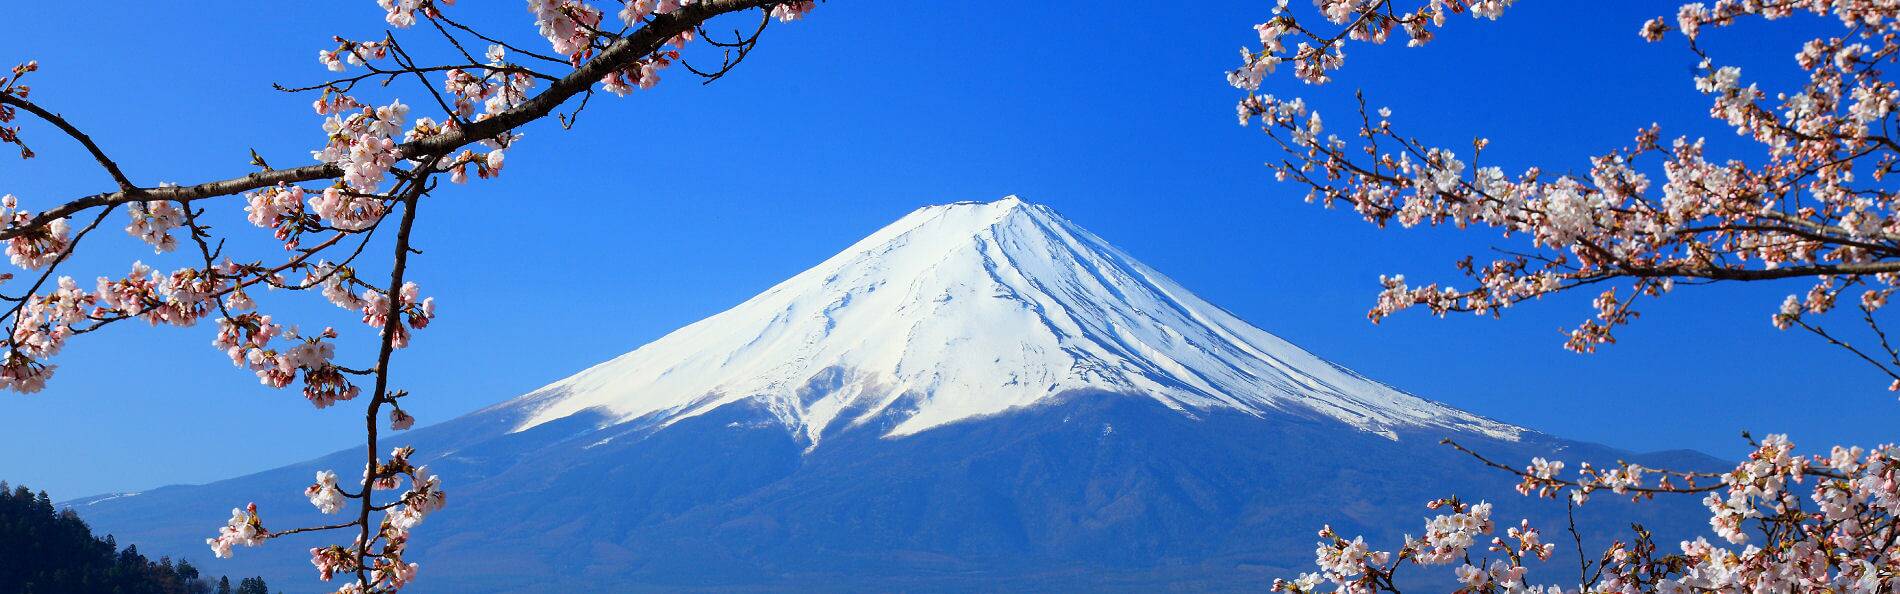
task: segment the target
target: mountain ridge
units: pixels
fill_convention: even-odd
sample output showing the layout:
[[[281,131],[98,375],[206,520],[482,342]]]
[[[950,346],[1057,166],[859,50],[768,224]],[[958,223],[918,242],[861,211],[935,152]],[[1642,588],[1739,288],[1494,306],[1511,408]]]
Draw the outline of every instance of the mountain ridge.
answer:
[[[1435,426],[1508,438],[1520,429],[1396,390],[1289,344],[1212,304],[1048,208],[1011,196],[992,202],[961,202],[920,208],[820,263],[721,313],[681,328],[637,349],[499,406],[518,406],[532,412],[516,431],[595,407],[621,423],[659,412],[664,425],[746,397],[767,402],[786,426],[800,431],[814,447],[837,422],[853,428],[901,404],[902,421],[888,433],[897,437],[981,415],[1002,413],[1074,388],[1144,393],[1185,414],[1220,406],[1263,416],[1301,409],[1389,435],[1394,427]]]

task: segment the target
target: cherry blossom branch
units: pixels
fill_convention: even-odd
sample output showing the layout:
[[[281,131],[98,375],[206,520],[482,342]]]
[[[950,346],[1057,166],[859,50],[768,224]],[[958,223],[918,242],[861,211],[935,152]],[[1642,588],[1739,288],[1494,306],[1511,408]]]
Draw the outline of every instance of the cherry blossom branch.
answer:
[[[366,468],[374,469],[379,466],[378,451],[379,411],[382,404],[389,399],[388,383],[391,359],[398,335],[402,332],[399,300],[392,298],[388,300],[376,362],[373,395],[365,414],[367,463]],[[413,251],[410,240],[420,196],[426,191],[427,174],[411,181],[410,190],[402,200],[403,212],[396,234],[392,268],[386,295],[399,295],[404,287],[409,254]],[[358,522],[360,527],[358,558],[368,557],[371,540],[369,532],[369,517],[373,509],[373,491],[379,478],[374,472],[365,472]],[[359,564],[358,572],[359,582],[369,583],[366,564]],[[419,166],[425,171],[434,161]]]
[[[1695,87],[1713,99],[1711,114],[1767,147],[1770,159],[1758,166],[1705,160],[1702,141],[1680,138],[1665,147],[1658,126],[1639,131],[1633,146],[1592,157],[1589,175],[1546,178],[1537,167],[1515,177],[1474,162],[1489,141],[1474,141],[1469,165],[1454,152],[1396,133],[1385,108],[1374,119],[1360,95],[1359,126],[1351,139],[1326,132],[1321,117],[1302,100],[1256,93],[1263,76],[1285,61],[1297,62],[1296,77],[1309,84],[1325,84],[1344,56],[1336,44],[1343,38],[1381,43],[1390,29],[1404,26],[1414,45],[1424,44],[1448,12],[1496,19],[1507,1],[1435,2],[1405,13],[1388,2],[1365,3],[1324,0],[1318,4],[1326,21],[1342,26],[1337,34],[1320,34],[1282,7],[1260,29],[1262,49],[1242,51],[1244,66],[1230,74],[1230,82],[1250,92],[1238,107],[1242,124],[1256,120],[1287,156],[1273,166],[1278,177],[1307,185],[1309,201],[1348,204],[1373,224],[1483,226],[1525,239],[1550,257],[1501,259],[1485,266],[1460,265],[1478,287],[1408,286],[1401,275],[1382,278],[1385,289],[1369,317],[1375,321],[1401,309],[1423,304],[1434,313],[1463,312],[1496,315],[1513,303],[1600,282],[1624,280],[1630,294],[1607,290],[1596,301],[1598,316],[1573,328],[1565,347],[1585,353],[1613,340],[1613,329],[1637,317],[1630,299],[1666,296],[1678,281],[1764,281],[1805,277],[1825,286],[1835,278],[1871,280],[1861,302],[1877,310],[1900,280],[1900,195],[1884,186],[1856,186],[1852,170],[1872,161],[1875,182],[1900,163],[1900,143],[1887,136],[1900,94],[1870,63],[1900,56],[1892,7],[1839,7],[1803,1],[1762,5],[1685,6],[1677,21],[1692,50],[1705,59]],[[1748,13],[1776,20],[1796,10],[1846,13],[1850,35],[1888,40],[1877,49],[1831,37],[1810,42],[1796,60],[1812,74],[1810,83],[1773,110],[1761,103],[1768,94],[1741,81],[1738,67],[1715,67],[1694,43],[1701,28],[1725,25]],[[1800,313],[1824,314],[1834,293],[1819,290],[1773,317],[1784,328]],[[1667,178],[1659,197],[1638,159],[1651,156]],[[1654,42],[1671,28],[1661,19],[1645,24],[1640,34]],[[1288,49],[1281,39],[1299,34],[1322,44]],[[1381,149],[1382,139],[1398,150]]]
[[[1586,493],[1597,489],[1608,488],[1620,494],[1628,492],[1648,495],[1663,494],[1689,494],[1709,492],[1721,488],[1720,480],[1725,474],[1644,468],[1637,465],[1619,462],[1618,468],[1604,473],[1590,471],[1587,463],[1581,472],[1585,477],[1575,481],[1553,478],[1556,471],[1563,466],[1559,463],[1554,471],[1547,464],[1534,461],[1529,469],[1522,469],[1497,462],[1448,438],[1440,442],[1479,461],[1486,466],[1516,475],[1525,481],[1519,488],[1520,492],[1573,488]],[[1656,486],[1642,486],[1648,476],[1662,477]],[[1698,481],[1717,480],[1715,485],[1699,485]],[[1671,478],[1686,481],[1684,485],[1673,484]]]
[[[1819,337],[1829,344],[1844,349],[1877,369],[1895,381],[1900,383],[1900,371],[1893,368],[1869,355],[1865,352],[1849,343],[1829,333],[1820,327],[1797,318],[1791,320],[1794,324]],[[1884,333],[1869,316],[1866,320],[1875,333],[1879,334],[1884,342]]]
[[[396,155],[403,160],[446,155],[473,143],[495,138],[551,113],[554,109],[615,70],[621,69],[652,53],[679,34],[692,30],[697,24],[723,14],[787,3],[783,0],[704,0],[683,6],[676,12],[655,16],[641,29],[616,41],[566,75],[548,84],[545,91],[503,112],[455,130],[398,145]],[[221,196],[229,196],[280,184],[305,182],[339,177],[343,171],[335,165],[325,164],[252,173],[244,176],[186,186],[122,190],[83,197],[47,209],[24,223],[0,230],[0,240],[6,240],[89,208],[155,200],[182,202]]]
[[[420,66],[406,65],[397,69],[385,69],[369,64],[364,65],[367,71],[357,75],[332,79],[313,84],[295,87],[288,87],[273,82],[272,87],[277,91],[289,93],[297,93],[330,89],[345,93],[358,82],[380,77],[385,78],[385,83],[405,74],[417,75],[458,70],[486,69],[505,74],[522,74],[546,81],[557,81],[558,77],[523,67],[503,65],[499,66],[474,63],[470,57],[471,63],[450,64],[430,66]]]
[[[452,19],[445,15],[437,13],[428,16],[428,20],[439,27],[440,24],[446,24],[457,29],[470,34],[484,42],[494,45],[498,45],[513,53],[527,56],[537,59],[563,65],[569,64],[568,60],[537,53],[483,34]],[[444,36],[453,39],[453,36],[444,31]]]
[[[1489,141],[1473,141],[1468,164],[1456,152],[1396,133],[1385,108],[1374,118],[1361,96],[1357,129],[1350,138],[1327,132],[1321,116],[1301,99],[1258,94],[1264,76],[1289,60],[1302,83],[1324,84],[1344,61],[1341,39],[1380,43],[1402,26],[1415,46],[1426,43],[1450,13],[1496,19],[1511,0],[1421,0],[1415,10],[1399,11],[1391,1],[1317,0],[1321,20],[1341,28],[1331,35],[1308,25],[1282,2],[1260,26],[1261,48],[1242,50],[1243,65],[1228,80],[1249,93],[1237,106],[1242,125],[1256,121],[1286,156],[1271,165],[1278,179],[1308,186],[1308,200],[1330,207],[1345,203],[1373,225],[1487,227],[1531,243],[1487,264],[1457,263],[1477,287],[1409,286],[1401,275],[1386,277],[1371,320],[1411,307],[1494,315],[1517,302],[1592,285],[1607,285],[1592,303],[1597,313],[1573,330],[1565,347],[1584,352],[1614,340],[1610,330],[1635,318],[1637,301],[1667,296],[1675,285],[1801,278],[1814,282],[1804,296],[1789,296],[1770,319],[1777,328],[1801,327],[1884,371],[1900,390],[1900,357],[1876,316],[1900,282],[1900,193],[1882,181],[1900,165],[1900,144],[1891,137],[1900,89],[1875,66],[1900,58],[1900,8],[1878,3],[1799,0],[1684,4],[1672,22],[1660,17],[1643,24],[1638,33],[1651,42],[1679,30],[1700,63],[1694,86],[1713,100],[1710,115],[1759,143],[1768,155],[1755,161],[1710,162],[1700,139],[1662,143],[1659,125],[1638,132],[1632,146],[1591,157],[1589,174],[1548,177],[1537,167],[1515,176],[1477,162]],[[1534,458],[1522,469],[1496,461],[1452,441],[1445,443],[1494,469],[1512,473],[1522,494],[1565,499],[1579,556],[1575,588],[1530,584],[1527,561],[1550,555],[1527,522],[1491,542],[1489,558],[1474,558],[1474,545],[1494,531],[1488,505],[1443,498],[1429,507],[1451,511],[1428,522],[1424,535],[1388,553],[1322,528],[1315,572],[1274,583],[1278,591],[1397,592],[1392,577],[1401,563],[1452,566],[1463,593],[1591,592],[1891,591],[1900,570],[1900,446],[1834,447],[1826,455],[1798,456],[1785,436],[1770,435],[1728,473],[1653,470],[1623,461],[1603,469],[1580,463],[1573,478],[1564,475],[1564,462]],[[1838,18],[1846,33],[1805,43],[1795,60],[1811,77],[1799,92],[1774,94],[1780,105],[1764,105],[1770,94],[1742,81],[1740,68],[1717,65],[1696,41],[1705,29],[1730,25],[1747,16],[1780,21],[1800,11]],[[1630,539],[1611,544],[1594,564],[1585,557],[1573,510],[1601,489],[1640,500],[1667,494],[1701,495],[1720,545],[1701,538],[1680,543],[1680,553],[1661,554],[1650,531],[1634,525]],[[1827,312],[1850,289],[1861,291],[1857,308],[1888,362],[1808,319]],[[1648,176],[1659,168],[1665,181],[1658,192]],[[1283,37],[1313,41],[1289,49]],[[1805,482],[1812,486],[1805,498],[1794,489]]]
[[[355,499],[350,521],[270,531],[255,504],[235,509],[226,525],[206,541],[219,558],[283,535],[338,530],[354,531],[355,541],[310,550],[320,579],[351,575],[339,593],[396,592],[415,579],[418,565],[404,561],[412,528],[447,501],[437,476],[410,462],[411,447],[381,452],[384,409],[391,432],[409,429],[416,421],[400,404],[408,392],[391,388],[392,355],[435,318],[434,304],[409,277],[416,213],[439,174],[464,184],[471,168],[481,179],[499,175],[520,127],[545,117],[579,94],[578,115],[597,89],[621,95],[656,85],[661,69],[682,60],[680,48],[701,36],[708,18],[758,8],[763,22],[797,20],[816,5],[806,0],[639,0],[622,4],[621,18],[631,30],[609,33],[598,26],[602,13],[584,0],[529,0],[529,9],[543,37],[565,61],[522,49],[447,18],[434,0],[380,1],[389,24],[401,30],[425,19],[450,43],[459,58],[433,64],[405,48],[393,32],[378,41],[337,40],[336,49],[320,51],[318,60],[333,71],[363,70],[314,85],[277,89],[320,94],[311,107],[324,118],[324,145],[313,153],[314,165],[277,170],[252,150],[249,163],[262,171],[193,185],[137,187],[93,141],[64,118],[30,102],[18,78],[38,66],[30,62],[0,81],[0,124],[10,124],[21,111],[37,116],[78,141],[114,178],[117,190],[74,199],[37,212],[21,210],[13,195],[0,195],[0,238],[13,265],[36,272],[35,282],[20,296],[0,294],[0,307],[10,306],[4,358],[0,358],[0,388],[29,393],[42,388],[56,367],[45,362],[69,339],[130,318],[185,327],[208,318],[218,325],[213,345],[269,387],[284,388],[301,381],[303,397],[323,409],[361,395],[353,378],[371,377],[370,398],[364,407],[366,459],[361,484],[346,491],[333,470],[320,471],[304,494],[321,513],[338,513]],[[137,262],[124,277],[100,277],[94,291],[61,274],[69,256],[106,218],[121,210],[132,218],[125,230],[162,254],[177,249],[176,229],[189,234],[198,263],[163,274]],[[335,360],[336,327],[307,334],[258,310],[247,289],[255,286],[316,292],[378,331],[377,356],[369,366]],[[273,266],[261,258],[244,264],[225,255],[225,241],[203,223],[194,201],[242,195],[247,222],[267,232],[293,255]],[[391,84],[414,80],[430,96],[441,117],[409,118],[410,107],[399,100],[373,106],[350,94],[363,81]],[[363,278],[353,266],[385,223],[395,226],[388,281],[382,286]],[[763,25],[750,37],[708,42],[724,54],[720,72],[698,74],[716,80],[756,48]],[[571,66],[561,77],[510,64],[510,52]],[[481,62],[463,45],[456,30],[492,43]],[[0,126],[0,140],[26,150],[16,127]],[[97,216],[74,234],[67,221],[86,212]],[[325,236],[314,245],[303,245],[310,233]],[[399,492],[379,502],[377,490]]]
[[[770,14],[762,14],[760,21],[755,30],[749,34],[742,34],[738,31],[734,31],[734,42],[724,42],[717,40],[705,32],[703,27],[697,28],[700,37],[712,45],[724,49],[720,67],[709,72],[699,70],[686,61],[681,61],[682,66],[702,78],[702,84],[710,84],[736,68],[739,63],[743,61],[756,46],[763,33],[772,20]]]
[[[30,113],[51,124],[81,144],[100,166],[107,172],[122,191],[134,189],[134,185],[121,170],[118,164],[108,157],[104,152],[91,138],[58,114],[53,113],[21,97],[6,93],[0,93],[0,105],[12,106]]]
[[[1871,450],[1837,447],[1825,456],[1799,456],[1785,436],[1773,435],[1754,444],[1755,450],[1733,470],[1723,473],[1660,471],[1623,463],[1604,471],[1581,465],[1577,479],[1562,478],[1565,463],[1535,458],[1523,470],[1496,462],[1449,440],[1445,442],[1488,465],[1520,476],[1522,494],[1554,498],[1565,494],[1571,537],[1578,550],[1578,579],[1574,589],[1530,584],[1531,561],[1548,561],[1553,550],[1526,521],[1489,541],[1489,558],[1473,558],[1474,548],[1495,530],[1488,503],[1469,504],[1453,497],[1434,501],[1427,507],[1451,511],[1428,521],[1422,538],[1408,538],[1394,554],[1374,549],[1361,538],[1349,539],[1322,528],[1317,571],[1274,583],[1275,591],[1314,592],[1327,583],[1349,592],[1398,592],[1393,578],[1402,561],[1420,565],[1451,565],[1464,593],[1821,591],[1884,592],[1896,582],[1896,516],[1900,509],[1900,447],[1887,445]],[[1682,542],[1680,554],[1660,554],[1650,531],[1633,525],[1631,540],[1613,542],[1594,565],[1588,560],[1574,513],[1599,488],[1643,499],[1659,494],[1702,494],[1716,534],[1734,546],[1756,541],[1745,527],[1751,522],[1764,545],[1734,551],[1701,539]],[[1810,496],[1803,498],[1793,488],[1813,478]],[[1695,485],[1695,478],[1720,480],[1716,485]],[[1687,485],[1673,485],[1671,479],[1692,481]]]
[[[120,206],[134,202],[161,201],[187,203],[201,199],[236,195],[246,191],[269,187],[281,184],[307,182],[341,176],[341,169],[331,163],[287,169],[262,171],[228,179],[187,186],[172,186],[132,189],[96,194],[69,201],[38,213],[26,221],[0,230],[0,240],[7,240],[22,236],[44,228],[50,223],[93,208]]]

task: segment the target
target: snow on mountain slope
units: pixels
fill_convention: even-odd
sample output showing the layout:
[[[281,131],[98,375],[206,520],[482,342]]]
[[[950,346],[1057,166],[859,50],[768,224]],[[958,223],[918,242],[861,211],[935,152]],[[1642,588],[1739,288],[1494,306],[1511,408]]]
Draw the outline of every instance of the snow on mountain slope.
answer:
[[[525,412],[517,431],[589,410],[606,414],[612,424],[645,418],[661,427],[742,399],[755,399],[815,448],[825,435],[878,418],[899,419],[888,435],[901,436],[1045,401],[1065,392],[1089,389],[1151,397],[1184,414],[1229,408],[1251,415],[1316,415],[1394,438],[1398,428],[1441,428],[1513,439],[1523,430],[1415,397],[1323,360],[1220,309],[1047,208],[1012,197],[989,203],[958,203],[918,209],[831,258],[728,310],[678,330],[638,349],[499,406]]]

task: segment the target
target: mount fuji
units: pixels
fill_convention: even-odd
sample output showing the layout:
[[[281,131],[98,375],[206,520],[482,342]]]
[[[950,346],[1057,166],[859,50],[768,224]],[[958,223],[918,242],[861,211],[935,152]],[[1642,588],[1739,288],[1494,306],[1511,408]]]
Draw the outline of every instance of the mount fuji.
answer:
[[[1050,209],[1012,197],[920,208],[821,263],[728,310],[538,390],[445,423],[395,435],[448,481],[451,505],[420,528],[410,558],[422,564],[422,592],[1104,590],[1264,590],[1273,577],[1290,577],[1311,563],[1314,531],[1324,524],[1393,541],[1428,514],[1421,503],[1450,494],[1498,502],[1499,514],[1561,519],[1564,506],[1516,497],[1511,480],[1437,444],[1448,436],[1514,464],[1534,456],[1698,467],[1716,462],[1692,451],[1639,455],[1544,435],[1406,393],[1319,358],[1213,305]],[[234,501],[256,500],[272,525],[294,525],[320,518],[299,495],[315,470],[361,465],[361,449],[226,481],[69,501],[99,531],[166,555],[198,552]],[[263,574],[274,584],[311,584],[306,541],[271,543],[213,567],[221,573]],[[1678,508],[1610,504],[1583,507],[1584,524],[1614,528],[1637,520],[1664,534],[1691,532]]]
[[[899,437],[1049,401],[1069,392],[1087,390],[1141,395],[1188,416],[1215,409],[1257,416],[1289,414],[1327,418],[1392,438],[1398,429],[1434,429],[1512,439],[1521,431],[1392,389],[1320,359],[1212,305],[1048,208],[1011,196],[995,202],[950,204],[917,210],[820,264],[739,305],[525,397],[497,406],[524,412],[518,431],[585,411],[599,411],[612,423],[663,427],[742,401],[767,409],[779,424],[815,449],[826,435],[871,425],[885,437]]]

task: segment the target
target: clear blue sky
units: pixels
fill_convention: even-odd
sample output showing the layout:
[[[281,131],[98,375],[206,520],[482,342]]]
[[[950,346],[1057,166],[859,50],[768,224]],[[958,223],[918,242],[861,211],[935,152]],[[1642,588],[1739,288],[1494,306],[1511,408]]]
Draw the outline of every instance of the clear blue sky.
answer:
[[[1558,330],[1586,316],[1588,295],[1544,300],[1497,321],[1402,315],[1377,328],[1363,319],[1382,272],[1455,281],[1454,260],[1497,243],[1495,236],[1427,231],[1377,231],[1349,214],[1302,204],[1298,187],[1275,184],[1260,163],[1277,155],[1265,136],[1233,124],[1234,91],[1222,79],[1272,2],[1212,0],[1135,9],[1069,0],[991,5],[833,0],[795,26],[776,27],[740,71],[706,88],[677,72],[660,89],[617,101],[599,96],[573,132],[545,123],[531,128],[501,180],[448,189],[423,206],[417,277],[440,304],[441,317],[394,364],[422,423],[437,422],[525,392],[737,303],[921,205],[1015,194],[1050,205],[1213,301],[1313,352],[1415,393],[1546,432],[1642,450],[1688,447],[1733,456],[1739,430],[1785,431],[1808,443],[1892,441],[1900,408],[1879,378],[1809,337],[1772,330],[1768,314],[1795,285],[1681,289],[1598,356],[1566,353]],[[278,164],[301,164],[321,138],[308,98],[271,92],[269,82],[310,82],[325,74],[313,57],[333,34],[373,38],[383,27],[373,1],[309,3],[21,3],[0,24],[0,61],[41,60],[34,97],[89,129],[139,183],[200,181],[243,173],[249,147]],[[1624,144],[1636,128],[1660,120],[1742,158],[1755,154],[1711,121],[1688,76],[1694,61],[1677,42],[1642,44],[1635,31],[1664,4],[1523,2],[1495,24],[1458,19],[1427,49],[1354,46],[1348,68],[1317,99],[1338,115],[1355,87],[1396,110],[1399,126],[1448,145],[1486,134],[1496,159],[1561,171],[1585,170],[1585,156]],[[0,395],[0,477],[53,491],[56,498],[217,479],[310,458],[355,443],[361,422],[351,406],[317,412],[295,393],[263,389],[209,346],[214,330],[126,327],[71,344],[54,385],[36,396]],[[35,207],[109,187],[106,179],[49,130],[28,124],[41,160],[0,159],[0,188]],[[1752,27],[1718,35],[1713,45],[1761,75],[1789,79],[1797,36]],[[186,253],[157,257],[117,233],[73,270],[84,282],[140,258],[166,269],[188,262]],[[538,43],[520,2],[465,2],[455,10],[525,43]],[[297,295],[275,309],[309,326],[361,327],[334,310]],[[225,204],[223,230],[254,237]],[[1277,77],[1275,90],[1313,91]]]

